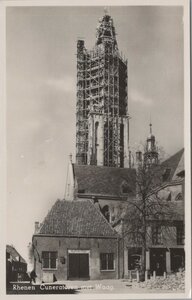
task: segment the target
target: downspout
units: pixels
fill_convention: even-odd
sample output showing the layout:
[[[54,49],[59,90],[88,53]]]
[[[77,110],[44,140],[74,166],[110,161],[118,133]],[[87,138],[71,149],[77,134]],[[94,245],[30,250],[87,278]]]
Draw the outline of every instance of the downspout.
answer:
[[[122,278],[124,278],[124,220],[122,219],[121,223],[122,221],[122,253],[123,255],[122,254],[123,258],[123,269]]]

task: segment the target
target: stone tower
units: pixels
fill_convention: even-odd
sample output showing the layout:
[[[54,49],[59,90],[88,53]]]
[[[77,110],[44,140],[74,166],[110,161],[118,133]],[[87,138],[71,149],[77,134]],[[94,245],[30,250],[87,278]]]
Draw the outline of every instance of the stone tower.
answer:
[[[116,37],[115,29],[112,18],[106,13],[101,20],[97,28],[96,41],[94,48],[91,50],[87,50],[83,40],[77,40],[77,91],[76,114],[76,163],[84,165],[93,165],[115,167],[128,167],[129,122],[128,109],[127,82],[127,60],[123,59],[119,52]]]

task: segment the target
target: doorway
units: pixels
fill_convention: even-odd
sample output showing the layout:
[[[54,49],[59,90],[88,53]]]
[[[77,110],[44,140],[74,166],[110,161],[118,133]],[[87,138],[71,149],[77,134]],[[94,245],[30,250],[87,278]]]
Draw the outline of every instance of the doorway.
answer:
[[[161,248],[159,249],[151,249],[150,252],[150,268],[152,272],[155,271],[157,276],[162,276],[163,274],[166,270],[166,249]]]
[[[68,275],[68,279],[73,280],[85,279],[89,279],[89,254],[87,253],[69,253],[68,256],[69,263],[68,264],[69,270]]]
[[[180,268],[181,269],[184,269],[185,265],[185,256],[184,249],[179,249],[175,248],[177,249],[171,249],[171,270],[174,272],[178,272]]]

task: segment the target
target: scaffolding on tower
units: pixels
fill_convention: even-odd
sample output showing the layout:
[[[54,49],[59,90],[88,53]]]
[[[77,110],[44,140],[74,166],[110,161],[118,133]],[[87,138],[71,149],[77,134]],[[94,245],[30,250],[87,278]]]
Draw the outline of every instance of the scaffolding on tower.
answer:
[[[90,115],[102,115],[104,124],[103,127],[103,166],[124,167],[124,131],[125,119],[128,123],[127,90],[127,61],[122,58],[118,49],[115,30],[112,18],[107,14],[101,19],[97,30],[96,43],[93,49],[89,51],[85,48],[84,40],[77,40],[77,93],[76,116],[76,162],[79,164],[97,164],[97,157],[96,152],[97,144],[93,145],[91,150],[92,152],[91,159],[88,158],[89,148],[89,121]],[[92,136],[95,134],[93,131]]]

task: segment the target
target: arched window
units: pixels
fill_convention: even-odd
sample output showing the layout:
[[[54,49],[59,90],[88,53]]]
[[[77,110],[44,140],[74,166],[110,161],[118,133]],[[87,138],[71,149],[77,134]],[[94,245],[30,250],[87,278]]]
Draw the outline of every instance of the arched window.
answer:
[[[110,206],[106,205],[102,208],[101,207],[101,211],[104,216],[107,220],[109,223],[110,217],[109,207]]]
[[[123,194],[127,194],[131,192],[132,191],[127,182],[124,181],[121,186],[121,191]]]
[[[95,161],[97,165],[97,153],[98,139],[98,130],[99,122],[95,122]]]

